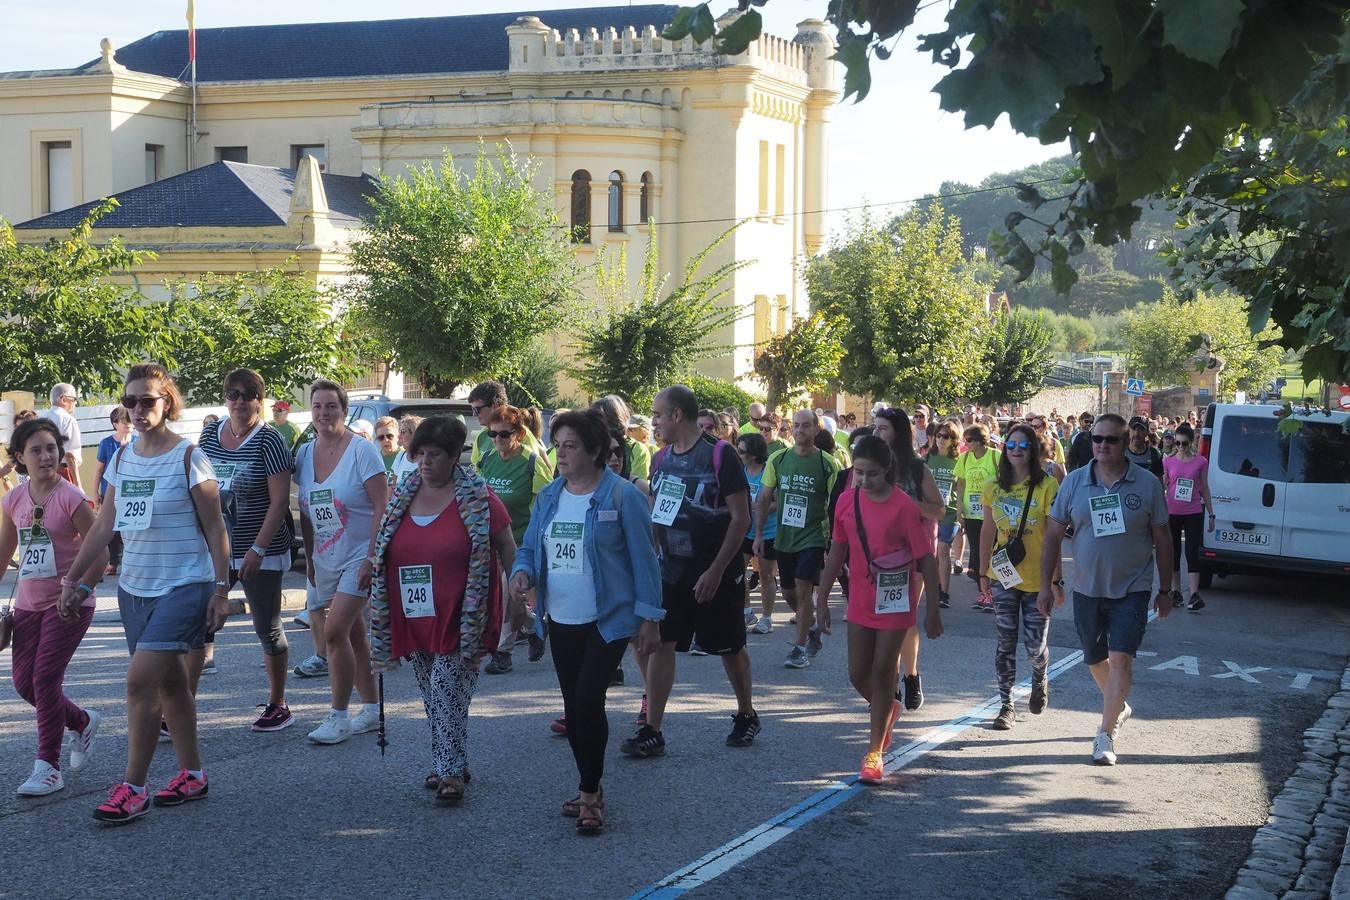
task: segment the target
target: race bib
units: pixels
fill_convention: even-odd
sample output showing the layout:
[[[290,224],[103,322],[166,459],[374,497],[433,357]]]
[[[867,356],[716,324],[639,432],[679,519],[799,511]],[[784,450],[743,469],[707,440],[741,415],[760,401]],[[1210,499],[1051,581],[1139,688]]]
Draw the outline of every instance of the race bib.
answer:
[[[550,524],[547,549],[549,561],[549,571],[569,575],[580,575],[584,573],[583,541],[584,535],[584,522],[555,521]]]
[[[1099,497],[1090,498],[1090,505],[1094,537],[1100,537],[1125,534],[1125,524],[1120,496],[1115,493]]]
[[[432,593],[432,567],[428,565],[400,566],[398,572],[402,606],[405,617],[410,619],[434,617],[435,611]]]
[[[115,530],[123,532],[134,532],[146,530],[150,527],[153,512],[155,488],[155,479],[123,479],[117,489],[116,504]]]
[[[784,494],[781,511],[781,522],[784,527],[805,528],[807,521],[808,499],[805,495],[791,494]]]
[[[969,518],[982,518],[984,510],[982,502],[982,494],[978,492],[973,493],[969,493],[967,499],[968,506],[970,513]]]
[[[877,574],[874,610],[877,615],[886,614],[908,613],[910,609],[909,593],[910,571],[907,567],[897,572],[881,572]]]
[[[52,578],[57,576],[57,572],[52,541],[49,533],[44,529],[36,529],[20,528],[19,533],[21,550],[19,579],[42,578]]]
[[[1194,486],[1194,479],[1178,478],[1175,482],[1175,499],[1180,502],[1191,502],[1193,498]]]
[[[949,505],[951,501],[954,487],[954,482],[949,474],[940,471],[934,478],[944,505]]]
[[[666,477],[661,481],[652,512],[651,521],[656,524],[667,526],[671,526],[674,522],[684,501],[685,491],[683,482],[678,479]]]
[[[213,468],[216,474],[218,483],[218,490],[223,493],[233,490],[232,482],[238,467],[236,463],[213,463]]]
[[[1005,589],[1011,589],[1024,581],[1011,561],[1006,549],[1001,549],[992,555],[991,566],[996,578]]]
[[[341,527],[337,508],[331,488],[320,490],[311,490],[309,494],[309,513],[316,537],[321,543],[327,543],[337,534]]]

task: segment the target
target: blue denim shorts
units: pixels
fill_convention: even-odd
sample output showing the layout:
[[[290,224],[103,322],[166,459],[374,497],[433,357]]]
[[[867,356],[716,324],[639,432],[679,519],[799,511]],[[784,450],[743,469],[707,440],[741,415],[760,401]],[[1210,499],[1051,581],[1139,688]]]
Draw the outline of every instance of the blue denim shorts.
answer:
[[[1073,603],[1075,625],[1086,663],[1092,665],[1105,661],[1110,652],[1128,653],[1132,657],[1136,655],[1143,638],[1147,623],[1150,592],[1132,592],[1120,599],[1093,597],[1073,592]]]
[[[119,609],[130,654],[138,650],[182,652],[203,648],[209,605],[214,586],[212,582],[200,582],[177,587],[158,597],[137,597],[120,588],[118,594]]]
[[[950,545],[953,541],[959,524],[954,522],[949,524],[939,524],[937,530],[937,540],[942,543]]]

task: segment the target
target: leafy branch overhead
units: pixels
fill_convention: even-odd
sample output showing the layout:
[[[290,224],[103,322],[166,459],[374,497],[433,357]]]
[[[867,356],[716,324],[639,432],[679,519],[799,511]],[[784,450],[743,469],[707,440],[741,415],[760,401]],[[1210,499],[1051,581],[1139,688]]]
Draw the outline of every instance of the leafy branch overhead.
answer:
[[[1176,250],[1177,276],[1237,288],[1249,302],[1250,328],[1258,333],[1273,319],[1288,349],[1305,349],[1304,373],[1350,382],[1350,330],[1346,286],[1350,281],[1350,181],[1346,181],[1347,0],[1155,0],[957,0],[949,7],[942,30],[918,35],[918,48],[946,73],[934,85],[944,110],[962,113],[967,127],[991,126],[1005,114],[1015,130],[1049,145],[1067,141],[1077,163],[1060,190],[1029,183],[1018,186],[1022,209],[1009,215],[995,247],[1022,280],[1030,276],[1040,258],[1050,267],[1057,291],[1069,291],[1076,278],[1074,261],[1092,242],[1106,247],[1130,238],[1145,199],[1172,193],[1182,219],[1201,225],[1198,237],[1181,239]],[[872,59],[885,60],[920,8],[914,0],[815,0],[839,33],[836,58],[845,68],[845,96],[867,96]],[[748,14],[768,0],[738,0],[746,14],[718,29],[706,3],[680,11],[669,35],[716,39],[722,52],[734,53],[757,35],[763,21]]]
[[[817,312],[811,316],[797,320],[787,332],[771,339],[755,356],[754,371],[766,388],[768,408],[775,410],[807,393],[825,389],[830,382],[837,379],[840,363],[844,355],[843,324],[839,319],[821,312]]]

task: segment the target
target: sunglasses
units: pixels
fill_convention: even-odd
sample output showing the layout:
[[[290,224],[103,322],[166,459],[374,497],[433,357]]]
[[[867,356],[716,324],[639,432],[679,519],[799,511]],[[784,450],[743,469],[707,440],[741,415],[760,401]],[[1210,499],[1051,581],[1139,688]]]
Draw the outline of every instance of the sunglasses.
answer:
[[[259,399],[259,395],[252,391],[246,391],[238,389],[230,389],[225,392],[224,396],[227,401],[239,401],[237,400],[253,401]]]
[[[1100,444],[1105,443],[1109,445],[1115,445],[1121,443],[1122,438],[1118,435],[1091,435],[1091,441],[1095,444]]]
[[[472,414],[476,416],[480,414],[482,410],[488,408],[488,404],[471,404],[471,410]]]
[[[1033,422],[1032,425],[1033,429],[1040,431],[1045,430],[1047,426],[1045,422]]]
[[[700,428],[706,432],[711,432],[715,430],[716,426],[713,422],[708,424],[700,424]]]
[[[1189,439],[1184,439],[1175,441],[1176,444],[1182,447],[1186,447],[1190,446],[1191,442]]]
[[[30,531],[31,537],[39,539],[45,537],[46,533],[45,529],[42,525],[44,510],[42,506],[34,504],[32,511],[32,521]]]
[[[129,394],[120,398],[120,404],[128,410],[132,410],[138,407],[142,410],[147,410],[152,409],[159,400],[163,399],[163,395],[146,395],[138,398]]]
[[[770,425],[763,425],[758,427],[758,430],[763,433],[772,433],[776,431],[776,426]]]
[[[956,436],[954,434],[947,432],[941,432],[936,435],[937,440],[955,440]]]
[[[486,430],[491,439],[508,439],[514,436],[515,432],[511,430],[504,430],[500,431],[489,429]]]
[[[1025,450],[1030,448],[1030,442],[1025,440],[1010,440],[1005,442],[1005,449],[1018,449]]]
[[[623,447],[611,447],[608,454],[608,458],[615,458],[622,459],[624,455]]]
[[[384,433],[380,434],[376,434],[376,438],[381,441],[388,440],[395,440],[396,435],[389,433]]]

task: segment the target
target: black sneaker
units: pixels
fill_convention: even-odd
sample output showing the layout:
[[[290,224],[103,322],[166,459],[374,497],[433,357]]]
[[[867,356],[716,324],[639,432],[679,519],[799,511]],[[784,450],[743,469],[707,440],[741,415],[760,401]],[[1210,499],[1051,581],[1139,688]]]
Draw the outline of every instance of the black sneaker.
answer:
[[[760,577],[758,571],[752,571],[749,578],[748,587],[748,591],[753,591],[760,586]]]
[[[1048,680],[1033,681],[1033,683],[1028,703],[1028,707],[1030,712],[1035,715],[1041,714],[1045,708],[1048,702]]]
[[[1193,592],[1190,597],[1187,606],[1188,610],[1193,612],[1201,610],[1205,607],[1205,603],[1199,592]],[[1178,600],[1180,596],[1178,593]]]
[[[901,699],[906,709],[914,712],[923,706],[924,700],[920,675],[902,676],[902,690],[897,693],[897,699]]]
[[[532,632],[528,638],[528,659],[531,663],[539,661],[543,657],[545,650],[545,641]]]
[[[820,629],[816,628],[808,629],[808,638],[807,651],[808,657],[813,658],[817,657],[823,648],[823,642]]]
[[[756,712],[746,715],[737,713],[733,717],[733,728],[726,740],[727,747],[747,747],[751,745],[761,729],[759,718]]]
[[[495,651],[492,658],[482,670],[487,674],[494,675],[505,674],[512,671],[512,654],[508,651]]]
[[[958,563],[954,563],[952,567],[952,573],[957,576],[961,575],[964,571],[964,567]]]
[[[1184,604],[1183,594],[1177,590],[1173,590],[1170,595],[1173,608],[1181,608]]]
[[[993,730],[1010,730],[1016,722],[1015,708],[1011,702],[1005,702],[1002,706],[999,713],[992,723]]]
[[[610,675],[609,684],[611,686],[620,686],[624,684],[625,680],[624,671],[621,666],[615,669]]]
[[[662,733],[653,729],[648,725],[642,724],[633,736],[621,742],[619,749],[621,753],[627,756],[638,758],[644,758],[664,755],[666,746]]]
[[[939,591],[939,604],[940,608],[950,608],[950,594],[945,591]]]

